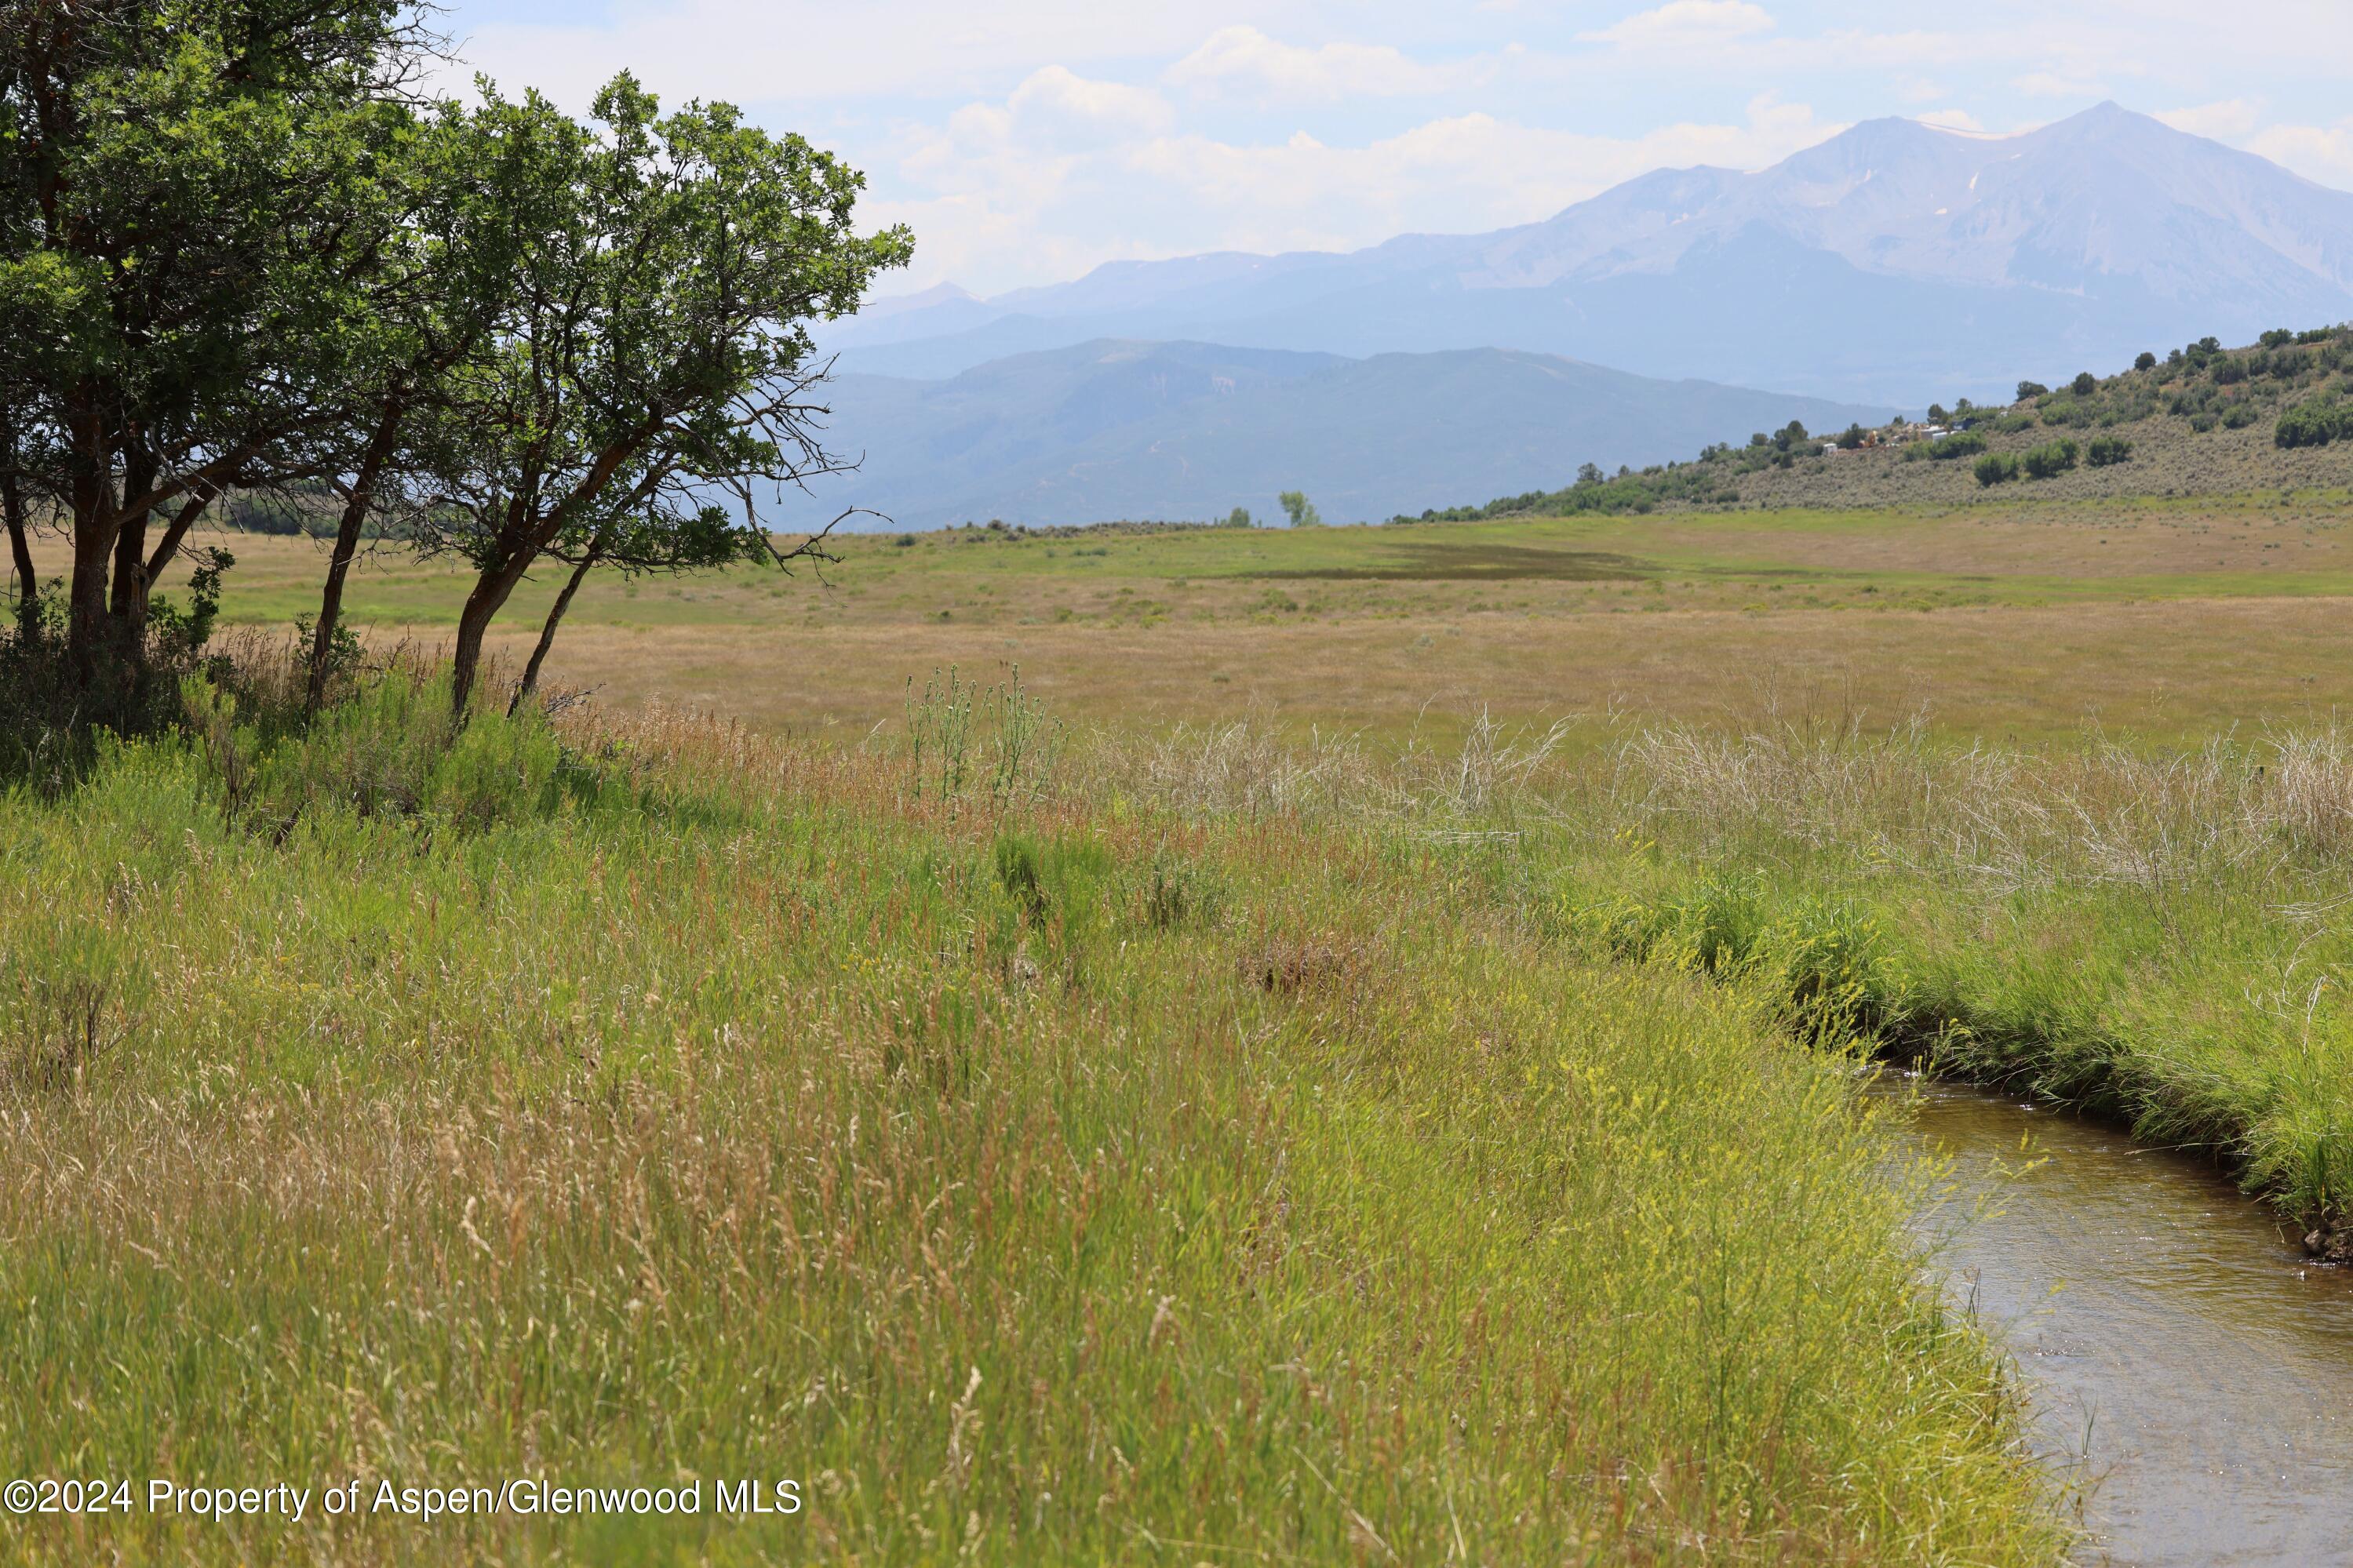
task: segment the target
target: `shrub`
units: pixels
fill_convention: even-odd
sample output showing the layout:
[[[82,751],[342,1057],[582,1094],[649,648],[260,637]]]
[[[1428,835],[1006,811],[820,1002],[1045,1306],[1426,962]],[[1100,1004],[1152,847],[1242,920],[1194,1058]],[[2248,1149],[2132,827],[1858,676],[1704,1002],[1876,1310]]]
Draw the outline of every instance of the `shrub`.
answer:
[[[2027,380],[2022,380],[2017,384],[2015,402],[2023,402],[2049,395],[2049,388],[2042,384]]]
[[[2282,416],[2275,427],[2275,444],[2284,448],[2324,446],[2340,437],[2353,436],[2353,407],[2332,398],[2314,398],[2294,406]]]
[[[2094,439],[2089,445],[2086,455],[2091,467],[2101,468],[2119,465],[2129,459],[2133,450],[2133,442],[2123,437],[2106,437]]]
[[[2020,461],[2017,456],[2010,454],[1989,454],[1979,458],[1974,468],[1975,477],[1981,486],[1989,487],[2016,479],[2020,473]]]
[[[2023,455],[2022,465],[2028,476],[2036,480],[2052,479],[2076,467],[2080,450],[2075,441],[2063,438],[2031,449]]]
[[[1949,460],[1981,454],[1988,448],[1984,436],[1972,432],[1956,432],[1936,440],[1925,448],[1931,460]]]

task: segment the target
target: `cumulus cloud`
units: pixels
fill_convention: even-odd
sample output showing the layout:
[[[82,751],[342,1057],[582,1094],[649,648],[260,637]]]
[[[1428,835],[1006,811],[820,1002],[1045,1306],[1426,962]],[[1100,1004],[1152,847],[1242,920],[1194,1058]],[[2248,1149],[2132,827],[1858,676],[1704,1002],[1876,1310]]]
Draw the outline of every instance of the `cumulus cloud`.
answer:
[[[1164,73],[1167,83],[1207,94],[1240,93],[1274,100],[1332,100],[1356,96],[1398,96],[1430,93],[1465,85],[1482,71],[1478,64],[1433,65],[1416,61],[1394,47],[1336,42],[1311,48],[1277,40],[1252,26],[1238,25],[1219,29]]]
[[[2353,188],[2353,118],[2346,118],[2328,125],[2274,125],[2259,132],[2241,143],[2246,148],[2284,165],[2315,182],[2341,188]]]
[[[1330,145],[1303,132],[1277,143],[1237,146],[1197,134],[1157,140],[1134,150],[1130,166],[1219,217],[1223,244],[1240,248],[1352,247],[1412,231],[1473,231],[1533,221],[1651,168],[1704,163],[1739,167],[1761,167],[1836,132],[1805,106],[1758,99],[1743,124],[1676,123],[1628,138],[1586,134],[1521,124],[1482,112],[1442,117],[1360,145]]]
[[[1773,26],[1773,18],[1760,6],[1746,0],[1670,0],[1666,5],[1630,16],[1609,27],[1581,35],[1588,41],[1615,44],[1622,47],[1641,49],[1683,48],[1697,44],[1723,43],[1765,32]]]
[[[2253,131],[2260,121],[2260,101],[2241,97],[2201,105],[2159,112],[2155,117],[2176,129],[2191,134],[2218,139],[2240,138]]]
[[[1039,72],[1006,100],[965,105],[935,130],[911,127],[901,139],[893,172],[906,195],[871,205],[876,217],[912,224],[920,237],[918,281],[951,277],[986,289],[1078,273],[1102,260],[1222,250],[1355,249],[1408,232],[1472,232],[1538,220],[1621,181],[1662,165],[1764,166],[1836,132],[1807,106],[1758,97],[1737,123],[1681,121],[1622,138],[1534,126],[1483,111],[1430,117],[1394,134],[1349,142],[1301,131],[1261,141],[1228,140],[1181,128],[1149,132],[1163,108],[1115,94],[1103,107],[1092,141],[1030,110],[1032,98],[1100,104],[1093,84]]]
[[[1831,121],[1902,111],[1959,132],[2031,126],[2104,96],[2179,105],[2165,120],[2263,154],[2326,184],[2353,185],[2353,122],[2343,120],[2341,61],[2353,44],[2353,6],[2341,0],[2258,0],[2230,13],[2201,0],[1980,0],[1966,17],[1820,0],[1485,0],[1465,7],[1399,0],[1210,0],[1190,6],[1104,5],[1101,0],[868,0],[856,6],[778,5],[775,0],[609,0],[568,10],[536,0],[452,0],[445,19],[464,57],[441,84],[459,90],[480,67],[513,89],[535,84],[576,111],[609,74],[627,66],[669,100],[729,98],[769,127],[803,131],[870,174],[860,222],[909,222],[920,245],[909,287],[950,279],[987,290],[1066,278],[1106,259],[1238,249],[1358,247],[1406,230],[1468,231],[1531,220],[1653,167],[1696,163],[1757,168],[1833,132]],[[1749,98],[1764,83],[1793,100]]]
[[[1005,110],[1017,132],[1056,145],[1098,146],[1104,142],[1165,132],[1173,122],[1174,115],[1167,102],[1151,89],[1083,78],[1058,64],[1032,72],[1008,96]]]

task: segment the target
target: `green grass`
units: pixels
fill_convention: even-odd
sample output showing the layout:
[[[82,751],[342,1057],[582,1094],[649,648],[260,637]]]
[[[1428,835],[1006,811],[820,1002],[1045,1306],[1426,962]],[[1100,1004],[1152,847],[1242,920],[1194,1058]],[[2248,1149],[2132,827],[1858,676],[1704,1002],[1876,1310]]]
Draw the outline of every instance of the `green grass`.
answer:
[[[1621,751],[1614,788],[1579,794],[1568,854],[1545,872],[1556,921],[1637,955],[1662,943],[1786,994],[1820,984],[1824,951],[1854,1019],[1894,1054],[1928,1056],[1941,1070],[2029,1093],[2131,1128],[2143,1141],[2210,1153],[2334,1257],[2353,1256],[2353,931],[2345,923],[2341,890],[2353,854],[2353,754],[2340,731],[2221,739],[2189,754],[2148,756],[2107,744],[2056,752],[1954,752],[1906,734],[1807,733],[1794,726],[1740,736],[1683,731],[1641,736]]]
[[[1944,739],[2070,746],[2089,724],[2149,747],[2190,746],[2234,726],[2328,723],[2353,707],[2344,604],[2353,599],[2353,510],[2339,489],[2089,501],[2027,489],[1982,504],[1761,510],[1300,531],[1191,530],[1050,536],[972,531],[844,540],[839,563],[794,579],[747,570],[670,579],[591,581],[556,644],[547,682],[621,708],[683,703],[775,731],[860,734],[896,718],[906,682],[952,664],[983,673],[1014,664],[1068,716],[1148,729],[1272,711],[1291,726],[1365,730],[1390,745],[1451,730],[1481,708],[1523,720],[1609,713],[1708,724],[1802,690],[1849,704],[1882,726],[1923,711]],[[463,584],[451,571],[387,552],[354,573],[349,610],[372,644],[445,647]],[[237,637],[267,636],[312,607],[322,556],[307,541],[238,537],[224,610]],[[520,663],[553,584],[527,584],[491,636],[492,655]]]
[[[1509,823],[1528,753],[1488,748],[1445,775],[1356,775],[1353,762],[1094,739],[1044,778],[977,732],[971,789],[922,792],[897,747],[846,750],[671,721],[571,731],[480,718],[457,753],[418,736],[432,710],[395,682],[306,739],[269,742],[216,711],[193,739],[119,747],[71,794],[0,800],[0,1470],[235,1483],[485,1483],[527,1472],[561,1485],[793,1477],[810,1500],[793,1521],[350,1522],[11,1521],[0,1552],[37,1561],[626,1561],[2054,1563],[2067,1542],[2052,1481],[2026,1458],[1996,1354],[1922,1278],[1904,1226],[1913,1185],[1840,1050],[1793,1044],[1787,986],[1707,984],[1668,952],[1626,963],[1522,892],[1579,864],[1564,837],[1460,841],[1443,827]],[[1361,784],[1388,806],[1335,810]]]
[[[596,580],[572,614],[580,626],[670,628],[772,623],[810,615],[846,624],[934,616],[942,607],[995,620],[1031,617],[1134,618],[1137,608],[1113,602],[1121,592],[1147,597],[1174,616],[1250,615],[1271,585],[1320,593],[1326,614],[1455,612],[1484,592],[1521,585],[1550,609],[1577,609],[1630,584],[1658,588],[1667,608],[1736,607],[1762,590],[1817,592],[1863,608],[1862,591],[1909,603],[2035,605],[2225,596],[2306,596],[2353,595],[2353,548],[2346,541],[2353,503],[2341,489],[2293,492],[2092,500],[2012,494],[1973,506],[1783,507],[1773,510],[1296,530],[1201,529],[1057,537],[955,531],[920,534],[905,548],[892,535],[846,536],[822,580],[742,569],[672,579]],[[296,539],[227,535],[239,563],[229,575],[223,614],[229,622],[280,626],[315,610],[322,547]],[[431,631],[453,626],[464,583],[453,568],[377,545],[354,575],[350,611],[363,625]],[[523,589],[508,618],[532,627],[554,588],[545,582]]]

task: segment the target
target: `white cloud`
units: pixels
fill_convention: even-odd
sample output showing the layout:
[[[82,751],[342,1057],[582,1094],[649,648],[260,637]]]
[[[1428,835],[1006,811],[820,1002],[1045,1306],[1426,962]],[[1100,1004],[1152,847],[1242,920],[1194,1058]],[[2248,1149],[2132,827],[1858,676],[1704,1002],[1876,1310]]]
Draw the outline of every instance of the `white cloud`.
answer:
[[[1835,133],[1806,107],[1758,99],[1743,125],[1678,123],[1625,139],[1526,126],[1482,112],[1434,119],[1395,136],[1356,146],[1331,146],[1303,132],[1275,145],[1234,145],[1195,135],[1156,140],[1134,151],[1130,166],[1222,219],[1221,246],[1240,248],[1353,247],[1413,231],[1471,232],[1538,220],[1620,182],[1658,167],[1701,163],[1761,167]]]
[[[1482,111],[1431,118],[1392,135],[1348,144],[1300,131],[1261,143],[1221,140],[1195,130],[1140,134],[1151,111],[1122,97],[1092,142],[1024,111],[1024,94],[1092,101],[1091,87],[1038,74],[1004,102],[966,104],[937,129],[908,128],[898,142],[898,184],[919,194],[865,205],[873,221],[907,221],[919,236],[913,286],[948,277],[989,292],[1019,283],[1073,276],[1103,260],[1229,250],[1354,249],[1409,232],[1473,232],[1538,220],[1626,179],[1662,165],[1700,163],[1759,168],[1836,132],[1808,107],[1759,97],[1738,124],[1679,122],[1622,138],[1531,126]]]
[[[1005,107],[1018,132],[1059,145],[1100,145],[1103,141],[1128,139],[1163,132],[1173,123],[1174,115],[1166,100],[1150,89],[1082,78],[1057,64],[1033,72],[1014,89]]]
[[[1100,261],[1234,247],[1356,247],[1404,230],[1468,231],[1529,220],[1653,167],[1701,162],[1756,168],[1831,133],[1831,121],[1899,111],[1959,131],[2016,130],[2115,93],[2132,107],[2173,103],[2168,121],[2271,157],[2321,183],[2353,186],[2353,121],[2344,121],[2342,61],[2353,43],[2349,0],[2245,0],[2233,11],[2200,0],[1980,0],[1965,16],[1832,0],[1207,0],[1192,5],[1116,5],[1098,0],[864,0],[853,6],[797,0],[450,0],[445,22],[467,58],[443,82],[458,89],[478,66],[515,89],[536,84],[577,111],[598,82],[627,66],[671,102],[691,96],[743,102],[761,124],[806,132],[871,174],[860,222],[908,221],[920,241],[909,288],[950,278],[987,290],[1067,278]]]
[[[599,82],[627,66],[667,98],[719,98],[744,103],[845,100],[868,95],[937,96],[972,93],[1053,60],[1085,63],[1146,56],[1166,58],[1200,38],[1203,21],[1182,7],[1106,5],[1098,0],[1037,0],[978,6],[958,0],[872,0],[860,4],[778,4],[774,0],[615,0],[599,21],[466,23],[462,0],[448,26],[464,58],[444,85],[461,89],[479,68],[512,88],[535,84],[569,107],[579,108]]]
[[[1630,16],[1609,27],[1580,36],[1588,41],[1612,43],[1623,47],[1647,50],[1688,47],[1695,44],[1717,44],[1751,36],[1771,29],[1774,19],[1760,6],[1746,0],[1669,0],[1669,4]]]
[[[1219,29],[1164,73],[1168,83],[1207,94],[1239,91],[1269,100],[1332,100],[1356,96],[1387,97],[1432,93],[1465,85],[1483,68],[1479,64],[1433,65],[1417,62],[1394,47],[1335,42],[1310,48],[1278,41],[1252,26],[1240,25]]]
[[[2191,134],[2218,139],[2231,139],[2245,136],[2255,129],[2260,121],[2261,100],[2239,98],[2157,113],[2154,117],[2176,129]]]
[[[2353,188],[2353,117],[2327,125],[2273,125],[2241,143],[2248,150],[2277,162],[2310,180],[2340,188]]]

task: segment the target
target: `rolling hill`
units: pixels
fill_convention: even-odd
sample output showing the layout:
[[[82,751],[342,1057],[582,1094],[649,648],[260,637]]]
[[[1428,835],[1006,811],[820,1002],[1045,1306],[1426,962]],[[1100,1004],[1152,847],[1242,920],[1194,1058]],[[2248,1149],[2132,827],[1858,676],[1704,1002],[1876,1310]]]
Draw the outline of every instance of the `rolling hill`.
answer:
[[[1219,255],[1107,265],[1075,281],[979,300],[955,289],[869,311],[828,338],[846,369],[898,376],[944,377],[1001,357],[1109,337],[1195,341],[1355,356],[1493,347],[1577,357],[1650,376],[1715,381],[1905,406],[2004,390],[2018,375],[2126,362],[2138,350],[2212,332],[2242,342],[2268,327],[2353,318],[2353,195],[2319,186],[2265,161],[2109,104],[2016,137],[1976,136],[1895,118],[1865,122],[1764,171],[1654,171],[1536,224],[1475,236],[1407,236],[1353,254]]]
[[[1720,446],[1625,475],[1425,512],[1433,521],[1470,521],[1501,517],[1762,508],[1960,508],[2026,495],[2054,501],[2232,497],[2353,492],[2353,326],[2268,333],[2264,341],[2232,349],[2210,337],[2105,378],[2084,373],[2054,389],[2023,385],[1996,405],[1933,411],[1936,426],[1910,423],[1856,434],[1864,443],[1850,450],[1821,439]]]
[[[866,458],[860,472],[820,485],[809,512],[856,503],[913,528],[997,518],[1039,526],[1122,519],[1208,519],[1240,506],[1265,515],[1282,489],[1305,489],[1331,521],[1379,518],[1460,501],[1466,492],[1561,484],[1585,462],[1643,465],[1797,419],[1826,428],[1884,419],[1890,411],[1704,383],[1658,381],[1552,356],[1486,348],[1354,359],[1322,353],[1107,340],[1001,359],[938,382],[845,374],[828,388],[831,446]]]

